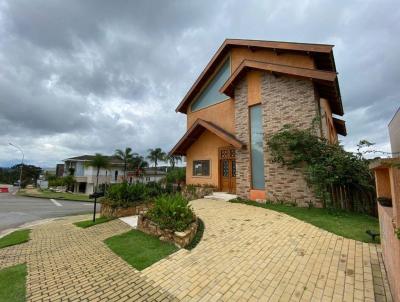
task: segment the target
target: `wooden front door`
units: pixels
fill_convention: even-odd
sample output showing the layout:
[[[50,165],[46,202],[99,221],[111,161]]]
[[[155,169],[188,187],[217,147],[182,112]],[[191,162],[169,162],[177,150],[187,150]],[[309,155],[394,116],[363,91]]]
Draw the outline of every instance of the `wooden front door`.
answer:
[[[219,163],[220,185],[220,190],[224,192],[232,193],[236,193],[236,166],[235,153],[235,149],[231,148],[219,148]]]

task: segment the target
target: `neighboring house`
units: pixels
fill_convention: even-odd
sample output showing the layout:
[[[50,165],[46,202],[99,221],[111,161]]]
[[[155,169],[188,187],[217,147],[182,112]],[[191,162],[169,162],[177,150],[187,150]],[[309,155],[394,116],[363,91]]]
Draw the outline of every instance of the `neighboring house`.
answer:
[[[374,171],[376,187],[376,193],[378,198],[388,198],[392,201],[392,206],[384,206],[378,201],[378,207],[381,245],[383,250],[383,258],[387,272],[391,291],[394,301],[400,301],[400,152],[400,117],[400,110],[399,108],[388,126],[389,130],[390,142],[393,154],[391,158],[376,159],[370,163],[370,169]]]
[[[346,135],[345,122],[332,115],[343,115],[343,110],[332,45],[228,39],[222,44],[176,109],[176,111],[187,115],[187,131],[169,154],[183,155],[187,158],[186,184],[212,184],[222,191],[234,193],[246,198],[259,199],[291,200],[303,203],[316,200],[313,192],[309,188],[301,171],[289,169],[271,161],[265,141],[286,124],[291,124],[299,128],[309,128],[317,118],[318,134],[335,144],[338,140],[338,134]]]
[[[56,167],[56,176],[58,177],[62,177],[64,174],[64,164],[57,164]]]
[[[85,155],[69,158],[64,160],[65,164],[65,170],[64,175],[69,175],[71,169],[74,173],[76,183],[74,187],[74,192],[78,192],[88,194],[93,194],[96,184],[97,174],[97,170],[95,167],[87,166],[88,162],[93,159],[94,155]],[[124,163],[119,159],[113,156],[108,156],[110,163],[110,167],[107,169],[100,169],[99,177],[98,181],[99,185],[118,183],[123,182],[124,168]]]
[[[148,168],[144,168],[143,170],[137,171],[129,171],[127,174],[127,179],[129,183],[141,183],[158,182],[164,179],[166,175],[166,172],[160,169]]]
[[[388,127],[389,129],[389,134],[391,145],[391,152],[392,152],[394,156],[396,156],[400,157],[400,106],[390,122]]]

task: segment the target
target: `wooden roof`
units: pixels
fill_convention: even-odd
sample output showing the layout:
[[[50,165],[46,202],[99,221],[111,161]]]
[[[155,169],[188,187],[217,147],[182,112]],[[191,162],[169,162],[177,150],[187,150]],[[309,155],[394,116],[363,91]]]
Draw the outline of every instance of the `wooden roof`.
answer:
[[[237,68],[221,88],[220,92],[234,98],[234,87],[237,82],[249,69],[266,71],[275,74],[281,74],[289,76],[311,79],[315,84],[321,97],[328,99],[333,113],[339,115],[343,115],[343,109],[338,86],[337,73],[332,71],[326,71],[307,68],[295,67],[286,65],[250,60],[243,60],[241,64]]]
[[[286,42],[272,41],[249,40],[239,39],[226,39],[214,55],[185,96],[176,109],[176,112],[186,113],[188,108],[189,103],[190,103],[216,69],[221,61],[233,47],[244,47],[256,50],[261,48],[266,49],[272,49],[278,53],[285,52],[299,52],[306,53],[313,56],[317,69],[336,72],[336,69],[332,50],[334,45]]]
[[[345,136],[347,135],[346,124],[345,126],[345,121],[340,119],[336,118],[333,117],[333,123],[336,130],[338,134],[343,135],[341,136]]]
[[[197,119],[196,121],[184,135],[169,153],[171,155],[186,155],[187,150],[200,136],[203,132],[207,130],[211,132],[219,137],[234,147],[240,149],[245,148],[246,145],[240,141],[232,134],[212,123],[201,119]]]

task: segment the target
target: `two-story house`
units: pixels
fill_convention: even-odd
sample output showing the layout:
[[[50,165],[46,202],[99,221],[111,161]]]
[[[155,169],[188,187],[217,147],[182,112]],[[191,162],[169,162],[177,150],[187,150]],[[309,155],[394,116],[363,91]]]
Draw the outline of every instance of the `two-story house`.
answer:
[[[186,184],[210,184],[218,187],[220,191],[235,193],[242,197],[254,199],[291,200],[301,203],[315,200],[315,195],[308,186],[301,171],[289,169],[271,161],[266,140],[288,123],[300,128],[309,128],[315,119],[319,119],[318,133],[334,144],[338,141],[337,134],[346,135],[345,122],[333,115],[343,116],[343,110],[332,45],[280,42],[231,39],[226,39],[177,107],[176,111],[187,115],[187,131],[169,153],[186,156],[187,164]]]
[[[74,176],[76,182],[74,186],[74,192],[78,193],[93,194],[96,185],[97,175],[97,169],[87,164],[93,159],[94,155],[83,155],[79,156],[70,158],[64,160],[65,164],[64,172],[64,176],[68,175],[72,172]],[[98,182],[99,186],[107,184],[119,183],[123,181],[124,173],[124,162],[121,160],[113,156],[108,156],[110,165],[108,169],[100,169],[99,174]]]

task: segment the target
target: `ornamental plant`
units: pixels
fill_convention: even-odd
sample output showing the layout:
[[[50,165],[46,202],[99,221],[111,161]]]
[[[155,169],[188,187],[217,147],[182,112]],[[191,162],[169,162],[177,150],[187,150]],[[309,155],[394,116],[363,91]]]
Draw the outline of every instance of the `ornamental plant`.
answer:
[[[157,224],[160,228],[164,229],[168,229],[174,231],[183,231],[188,228],[191,223],[195,221],[195,216],[187,200],[182,195],[178,194],[172,195],[163,195],[156,198],[155,201],[154,207],[147,212],[146,215],[150,220]]]
[[[133,204],[145,201],[147,197],[147,190],[145,185],[140,183],[136,184],[129,185],[128,183],[124,182],[124,183],[111,185],[106,191],[105,198],[102,202],[109,204],[114,207],[127,207]]]
[[[364,212],[371,211],[374,203],[375,189],[373,176],[368,167],[368,160],[364,159],[359,153],[356,155],[350,152],[345,151],[339,144],[330,144],[326,139],[315,136],[315,130],[311,128],[305,130],[296,128],[291,125],[285,125],[281,130],[267,139],[267,144],[271,153],[272,161],[280,163],[290,169],[299,169],[303,171],[307,181],[314,190],[317,197],[322,201],[324,206],[328,208],[344,208],[355,211]],[[336,187],[342,188],[346,193],[345,204],[339,204],[332,199],[332,190]]]

